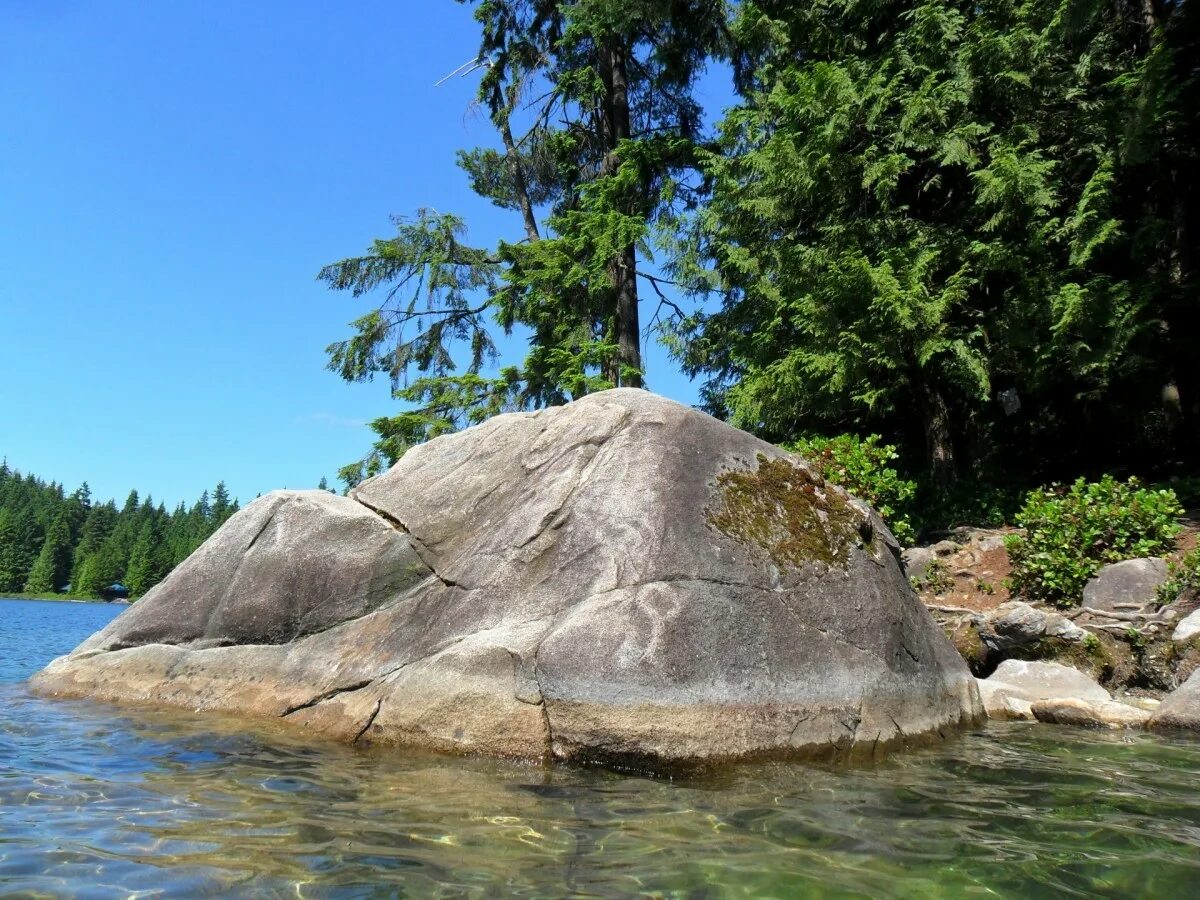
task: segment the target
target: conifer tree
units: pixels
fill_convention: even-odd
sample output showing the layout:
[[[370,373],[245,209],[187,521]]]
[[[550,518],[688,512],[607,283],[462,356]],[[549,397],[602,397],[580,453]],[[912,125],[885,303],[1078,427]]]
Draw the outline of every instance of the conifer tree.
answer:
[[[1200,318],[1191,233],[1197,194],[1197,142],[1179,139],[1195,132],[1196,38],[1183,36],[1193,4],[924,0],[889,3],[843,0],[814,4],[745,0],[734,25],[741,104],[724,119],[719,146],[702,157],[714,190],[674,271],[702,291],[716,289],[725,299],[719,312],[694,317],[676,335],[687,372],[707,376],[706,406],[773,441],[812,431],[881,431],[922,458],[933,482],[950,482],[962,468],[998,459],[1010,478],[1024,461],[1070,476],[1083,465],[1140,460],[1171,445],[1194,457],[1196,442],[1178,422],[1200,423],[1200,382],[1193,349]]]
[[[359,296],[382,289],[383,303],[353,323],[354,335],[329,347],[330,368],[352,382],[383,374],[391,380],[397,396],[419,408],[371,424],[381,438],[368,460],[338,473],[350,485],[397,458],[411,444],[478,421],[501,410],[556,404],[604,387],[643,385],[638,279],[657,288],[656,277],[643,268],[661,226],[669,227],[677,210],[694,201],[693,171],[702,118],[691,87],[722,38],[725,12],[722,0],[580,0],[564,3],[541,0],[483,0],[475,6],[482,33],[480,97],[496,130],[499,145],[460,152],[459,161],[477,194],[514,213],[514,234],[489,250],[466,243],[466,224],[459,216],[422,209],[411,219],[398,219],[396,236],[375,241],[367,255],[326,266],[318,276],[332,287]],[[496,360],[495,331],[510,332],[519,324],[532,334],[526,359],[485,378],[484,368]],[[466,348],[466,371],[458,371],[455,352]]]
[[[70,574],[71,548],[70,521],[68,511],[64,509],[59,512],[47,533],[42,547],[29,574],[24,590],[30,593],[40,593],[55,592],[65,585]]]

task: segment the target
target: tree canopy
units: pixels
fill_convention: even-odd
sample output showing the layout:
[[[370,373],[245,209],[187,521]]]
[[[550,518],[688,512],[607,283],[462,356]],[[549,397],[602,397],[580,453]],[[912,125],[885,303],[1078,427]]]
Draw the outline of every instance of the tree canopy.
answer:
[[[470,245],[464,219],[427,208],[395,221],[396,235],[374,241],[368,253],[323,267],[319,275],[333,289],[383,297],[376,307],[352,323],[353,335],[328,347],[330,368],[351,382],[386,374],[399,397],[417,408],[372,423],[380,438],[370,458],[340,473],[351,484],[397,457],[411,444],[478,421],[499,411],[561,403],[601,388],[644,385],[639,283],[656,283],[642,261],[652,259],[660,229],[671,229],[678,213],[696,203],[695,152],[701,137],[700,109],[691,88],[723,39],[726,14],[723,0],[583,0],[564,4],[541,0],[484,0],[473,5],[481,29],[479,97],[496,131],[498,146],[461,150],[458,161],[476,193],[514,214],[513,234],[489,249]],[[520,326],[530,336],[525,359],[486,374],[497,358],[494,334]]]
[[[1046,4],[1021,0],[878,2],[839,0],[802,4],[758,0],[740,4],[734,25],[741,102],[722,122],[719,146],[702,156],[713,189],[676,264],[698,290],[719,290],[725,299],[720,312],[692,317],[678,332],[686,370],[705,377],[709,409],[776,441],[806,432],[879,431],[902,441],[939,482],[1003,456],[1003,467],[1040,466],[1055,474],[1079,465],[1161,461],[1200,435],[1200,383],[1188,358],[1198,333],[1193,251],[1197,169],[1195,31],[1186,4],[1117,4],[1075,0]]]
[[[507,410],[561,403],[602,387],[645,384],[639,341],[646,335],[643,299],[669,310],[663,336],[687,374],[702,379],[705,408],[774,442],[816,435],[879,433],[934,485],[1002,470],[1016,478],[1068,477],[1095,468],[1150,469],[1195,462],[1200,439],[1200,369],[1191,357],[1200,322],[1195,270],[1200,41],[1192,5],[1174,0],[1059,0],[1046,4],[1025,0],[820,0],[816,2],[688,0],[478,0],[480,99],[496,132],[494,145],[461,151],[458,161],[475,192],[513,214],[512,236],[488,248],[471,245],[464,219],[428,208],[396,221],[396,235],[375,241],[367,254],[325,266],[319,278],[374,305],[329,352],[330,367],[348,381],[385,375],[407,410],[372,423],[379,438],[369,458],[340,472],[351,485],[419,442]],[[693,85],[711,64],[731,70],[738,100],[710,136]],[[519,329],[529,337],[525,359],[498,364],[495,334]],[[698,299],[689,312],[662,291],[667,281]]]
[[[93,502],[87,482],[68,496],[60,484],[19,472],[0,461],[0,592],[45,594],[63,591],[68,585],[73,596],[96,597],[113,583],[124,583],[134,597],[142,595],[170,572],[239,509],[237,499],[231,499],[223,482],[218,483],[211,496],[206,491],[190,508],[181,503],[172,511],[132,490],[121,507],[111,500],[101,503]]]

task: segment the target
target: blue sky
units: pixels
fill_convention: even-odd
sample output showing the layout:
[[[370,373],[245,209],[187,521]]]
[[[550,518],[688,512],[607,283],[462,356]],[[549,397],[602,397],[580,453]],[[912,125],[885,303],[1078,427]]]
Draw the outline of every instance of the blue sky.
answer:
[[[0,451],[15,467],[74,486],[87,479],[96,497],[123,496],[133,486],[173,505],[224,479],[242,501],[276,487],[308,487],[367,450],[372,437],[364,422],[396,408],[385,382],[349,386],[324,369],[324,346],[349,332],[345,324],[366,310],[366,303],[325,289],[313,279],[322,264],[357,253],[390,231],[389,216],[428,206],[465,215],[478,244],[512,232],[514,219],[473,195],[453,161],[456,148],[494,142],[485,117],[473,108],[475,79],[455,79],[436,89],[433,82],[473,55],[479,42],[470,9],[450,0],[406,2],[121,2],[117,0],[0,0],[0,88],[6,127],[0,150],[0,319],[5,337],[4,377],[0,378]],[[652,388],[684,402],[695,402],[696,389],[653,349],[648,364]],[[714,76],[700,94],[714,109],[728,101],[724,81]]]

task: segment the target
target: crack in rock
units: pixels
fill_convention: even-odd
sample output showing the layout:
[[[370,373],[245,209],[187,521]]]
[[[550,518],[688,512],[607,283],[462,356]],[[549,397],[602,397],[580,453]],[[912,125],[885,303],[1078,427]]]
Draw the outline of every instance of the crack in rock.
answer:
[[[472,589],[442,575],[437,568],[434,555],[426,546],[422,540],[416,535],[400,520],[390,513],[367,502],[354,493],[350,498],[377,515],[408,537],[414,551],[423,564],[428,568],[433,576],[444,585],[448,587],[460,587],[467,591]]]
[[[279,718],[285,718],[297,712],[314,707],[319,704],[341,694],[360,690],[370,685],[375,679],[366,679],[344,686],[335,687],[319,694],[302,703],[290,707],[280,714]]]
[[[357,744],[368,730],[373,724],[378,716],[382,708],[383,698],[379,698],[376,702],[375,708],[370,714],[351,742],[353,744]]]

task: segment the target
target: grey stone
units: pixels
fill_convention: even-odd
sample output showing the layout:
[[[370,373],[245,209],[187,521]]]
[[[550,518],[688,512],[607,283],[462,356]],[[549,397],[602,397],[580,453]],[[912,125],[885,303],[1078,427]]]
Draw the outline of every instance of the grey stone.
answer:
[[[1095,702],[1090,702],[1076,698],[1059,698],[1034,701],[1031,705],[1032,714],[1039,721],[1047,723],[1098,728],[1111,728],[1144,727],[1152,715],[1149,711],[1111,700]]]
[[[930,567],[939,557],[928,547],[914,547],[903,550],[901,556],[905,574],[911,579],[922,581],[925,577]]]
[[[1184,683],[1164,699],[1149,721],[1149,727],[1157,729],[1185,729],[1200,731],[1200,669],[1197,669]]]
[[[270,494],[240,512],[157,588],[71,654],[50,664],[32,683],[39,693],[279,717],[300,729],[345,740],[515,757],[596,760],[733,758],[754,754],[864,751],[975,721],[983,712],[973,677],[906,582],[893,538],[875,512],[814,475],[801,460],[699,412],[640,390],[598,392],[564,407],[495,417],[481,425],[413,448],[392,469],[342,498],[319,492]]]
[[[977,684],[985,711],[989,718],[998,719],[1033,720],[1030,701],[1022,696],[1020,689],[993,679],[978,679]]]
[[[972,619],[981,640],[990,651],[1000,652],[1033,645],[1047,638],[1055,638],[1070,642],[1082,641],[1087,636],[1087,632],[1060,614],[1039,609],[1021,601],[1009,601],[984,614],[976,616]]]
[[[1169,574],[1166,560],[1158,558],[1139,558],[1103,566],[1084,588],[1082,606],[1103,611],[1117,611],[1119,606],[1144,605],[1154,601],[1159,587],[1167,580]]]
[[[1079,699],[1091,702],[1108,702],[1111,698],[1107,691],[1090,677],[1071,667],[1052,662],[1011,660],[1001,662],[989,680],[1005,684],[1005,689],[1014,695],[1030,701],[1067,698]]]
[[[987,535],[979,538],[978,545],[982,551],[987,552],[1003,549],[1005,546],[1005,541],[1003,535]]]
[[[1200,609],[1197,609],[1181,620],[1177,625],[1172,634],[1172,641],[1179,643],[1186,643],[1200,636]]]

